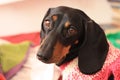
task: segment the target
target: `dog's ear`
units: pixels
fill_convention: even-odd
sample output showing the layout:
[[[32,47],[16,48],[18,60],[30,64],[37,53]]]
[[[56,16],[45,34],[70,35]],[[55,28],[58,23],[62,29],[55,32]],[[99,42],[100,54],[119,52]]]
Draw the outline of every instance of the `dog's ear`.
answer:
[[[78,65],[80,69],[81,72],[87,74],[92,74],[100,70],[102,67],[106,58],[106,57],[108,50],[109,47],[107,41],[104,31],[102,29],[98,24],[91,20],[90,21],[86,21],[84,24],[85,28],[85,37],[81,47],[80,46],[78,57]]]

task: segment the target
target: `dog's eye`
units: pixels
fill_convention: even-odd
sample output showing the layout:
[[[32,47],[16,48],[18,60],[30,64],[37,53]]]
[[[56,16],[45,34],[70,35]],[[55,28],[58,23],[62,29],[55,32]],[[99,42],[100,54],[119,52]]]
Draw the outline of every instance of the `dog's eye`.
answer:
[[[44,23],[44,25],[46,29],[50,29],[51,28],[50,23],[50,21],[49,20],[45,20]]]
[[[71,35],[71,36],[76,34],[77,32],[77,30],[71,27],[71,28],[68,29],[68,34]]]

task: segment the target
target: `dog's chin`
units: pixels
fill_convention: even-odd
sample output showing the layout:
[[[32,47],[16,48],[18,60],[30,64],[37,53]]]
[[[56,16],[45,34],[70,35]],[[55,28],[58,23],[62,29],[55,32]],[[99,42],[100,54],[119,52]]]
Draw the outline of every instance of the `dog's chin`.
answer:
[[[61,64],[65,58],[64,56],[62,59],[56,61],[49,59],[51,60],[44,60],[38,57],[38,61],[39,60],[44,63],[46,64],[50,64],[55,63],[57,65]]]
[[[49,64],[53,62],[49,62],[51,61],[44,59],[39,58],[41,57],[37,57],[38,60],[44,63]]]

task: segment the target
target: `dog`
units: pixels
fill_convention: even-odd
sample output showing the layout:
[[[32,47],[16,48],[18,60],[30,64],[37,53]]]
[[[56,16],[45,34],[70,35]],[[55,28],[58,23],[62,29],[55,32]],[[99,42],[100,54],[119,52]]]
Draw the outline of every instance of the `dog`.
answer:
[[[81,77],[75,79],[75,80],[113,80],[113,79],[117,80],[113,74],[109,72],[108,76],[105,79],[105,76],[103,77],[104,79],[101,78],[93,79],[95,75],[96,74],[103,71],[104,66],[107,61],[106,60],[109,56],[108,57],[111,44],[107,41],[104,31],[96,22],[89,17],[82,11],[78,9],[73,8],[64,6],[58,6],[60,7],[53,8],[49,8],[44,18],[43,18],[40,35],[41,39],[40,47],[37,54],[37,58],[41,61],[48,64],[50,63],[54,63],[59,66],[61,66],[67,63],[67,66],[69,62],[76,61],[77,69],[79,70],[77,74],[80,76],[84,75],[84,77],[87,76],[92,76],[91,79],[86,78],[84,79]],[[68,80],[70,79],[64,77],[63,80]],[[118,55],[119,57],[120,51],[118,50],[117,50],[119,54]],[[73,80],[71,77],[70,80]],[[110,54],[114,55],[111,53],[110,53]],[[74,74],[74,69],[73,72]],[[68,75],[70,74],[69,72]]]

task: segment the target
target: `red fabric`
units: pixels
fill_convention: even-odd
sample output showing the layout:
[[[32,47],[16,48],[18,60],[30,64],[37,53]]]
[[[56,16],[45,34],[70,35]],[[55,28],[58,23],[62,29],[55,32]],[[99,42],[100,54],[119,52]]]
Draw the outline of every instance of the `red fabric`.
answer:
[[[18,43],[23,41],[27,41],[25,40],[33,42],[34,45],[36,46],[40,44],[40,32],[34,32],[32,33],[28,33],[15,35],[10,36],[0,37],[2,39],[4,39],[9,41],[13,43]]]
[[[4,76],[1,74],[0,75],[0,80],[6,80]]]

